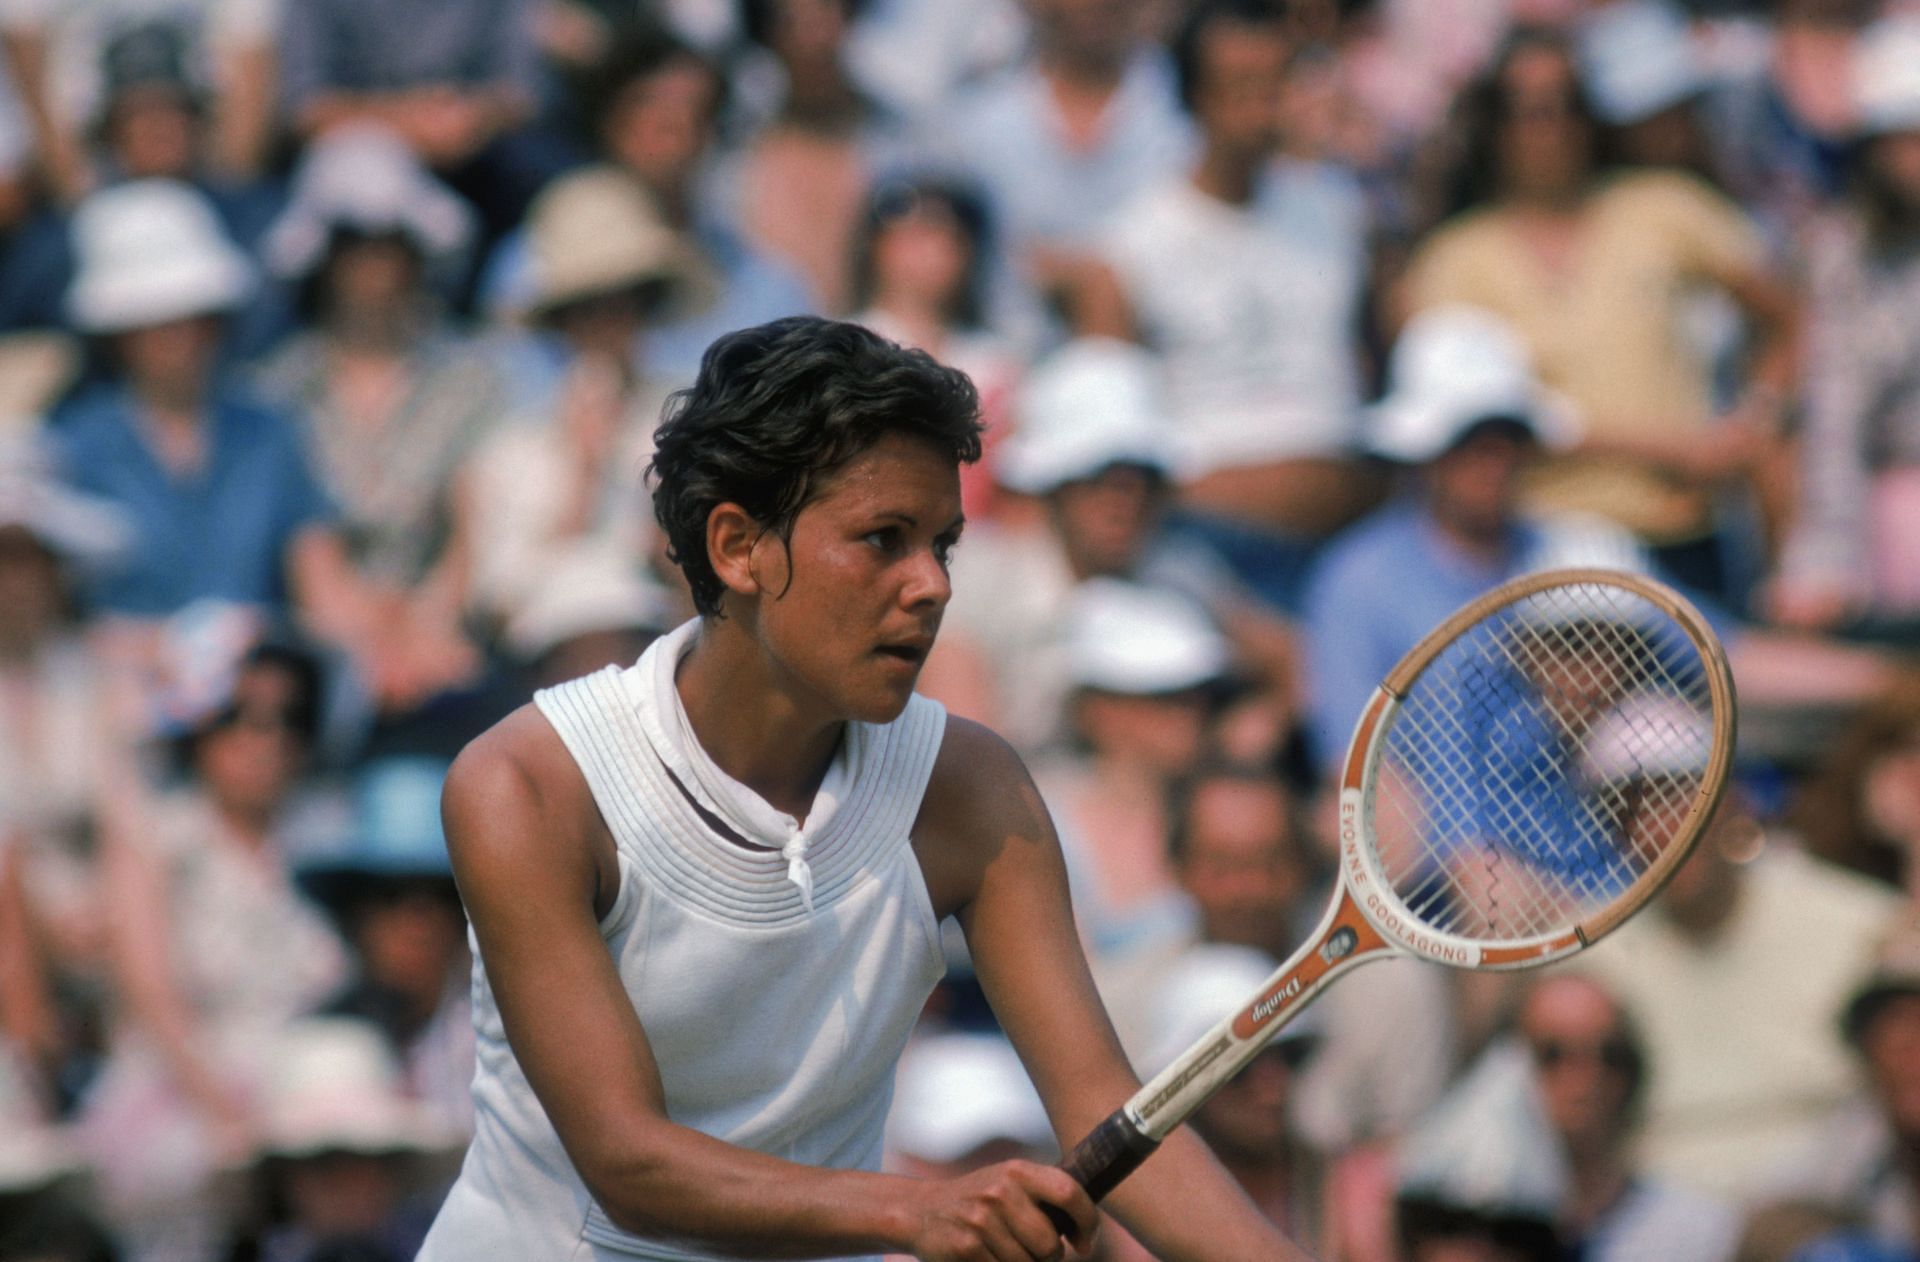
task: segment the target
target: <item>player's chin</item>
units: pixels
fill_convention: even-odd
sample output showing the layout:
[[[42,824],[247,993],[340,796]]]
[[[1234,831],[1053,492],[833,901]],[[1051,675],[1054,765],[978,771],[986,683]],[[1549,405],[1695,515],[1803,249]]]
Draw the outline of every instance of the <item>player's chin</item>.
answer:
[[[875,668],[863,680],[857,694],[847,698],[846,710],[849,718],[864,722],[882,724],[892,722],[903,713],[914,691],[920,672],[921,662],[884,654],[875,654]]]

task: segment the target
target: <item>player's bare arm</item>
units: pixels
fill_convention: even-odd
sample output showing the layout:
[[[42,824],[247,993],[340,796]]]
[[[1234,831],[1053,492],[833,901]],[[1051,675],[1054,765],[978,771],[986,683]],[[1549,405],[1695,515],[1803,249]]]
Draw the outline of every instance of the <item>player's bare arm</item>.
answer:
[[[1139,1088],[1093,984],[1074,925],[1061,849],[1045,807],[1019,758],[997,735],[975,723],[953,717],[915,829],[915,843],[937,912],[958,916],[988,1000],[1028,1069],[1063,1147],[1077,1142]],[[1195,1136],[1179,1131],[1109,1201],[1116,1215],[1158,1255],[1176,1262],[1284,1262],[1307,1257],[1253,1206]]]

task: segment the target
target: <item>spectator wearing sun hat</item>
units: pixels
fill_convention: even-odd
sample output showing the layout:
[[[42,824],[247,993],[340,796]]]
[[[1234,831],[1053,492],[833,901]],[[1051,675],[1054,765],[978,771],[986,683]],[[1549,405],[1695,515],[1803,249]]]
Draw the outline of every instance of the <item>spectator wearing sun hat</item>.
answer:
[[[1064,678],[1070,690],[1066,705],[1074,746],[1034,762],[1034,777],[1055,818],[1075,881],[1075,902],[1092,958],[1140,949],[1146,942],[1187,932],[1189,913],[1173,872],[1167,848],[1167,787],[1213,749],[1215,718],[1232,685],[1236,666],[1231,644],[1197,603],[1177,591],[1102,576],[1076,586],[1064,608]]]
[[[1683,10],[1667,0],[1618,0],[1586,9],[1575,26],[1575,47],[1584,81],[1599,121],[1612,129],[1618,157],[1628,165],[1686,171],[1714,182],[1720,166],[1708,127],[1706,104],[1715,84]]]
[[[922,686],[958,711],[992,724],[1018,747],[1031,753],[1061,739],[1064,714],[1065,611],[1078,584],[1097,577],[1123,578],[1178,591],[1201,604],[1230,635],[1257,682],[1283,695],[1292,643],[1286,627],[1245,592],[1211,550],[1171,532],[1164,526],[1176,456],[1157,363],[1147,350],[1115,339],[1084,338],[1063,346],[1029,372],[1013,398],[1013,430],[993,453],[995,479],[1008,491],[1039,501],[1044,517],[1012,515],[1003,522],[972,525],[952,564],[954,596]]]
[[[314,142],[294,179],[292,200],[265,240],[266,261],[278,277],[297,288],[300,313],[309,324],[260,367],[259,390],[300,419],[320,476],[340,509],[350,562],[381,608],[382,674],[371,683],[386,713],[404,712],[473,677],[479,657],[459,626],[468,597],[464,519],[457,510],[460,468],[504,420],[509,406],[507,384],[483,346],[458,334],[448,321],[444,301],[459,281],[475,231],[474,215],[394,134],[370,123],[337,128]]]
[[[685,238],[662,218],[651,199],[626,175],[609,167],[593,167],[561,178],[535,200],[527,226],[534,276],[521,313],[530,327],[528,351],[538,361],[519,417],[480,451],[467,470],[476,606],[491,626],[509,629],[537,603],[550,600],[557,577],[607,588],[626,581],[639,558],[659,552],[648,504],[632,477],[647,457],[669,386],[644,368],[646,339],[657,322],[702,304],[712,289],[712,277]]]
[[[1519,476],[1546,450],[1568,446],[1577,432],[1570,407],[1539,386],[1524,348],[1510,328],[1493,315],[1473,308],[1447,306],[1417,315],[1402,332],[1389,360],[1387,392],[1369,416],[1373,453],[1412,473],[1400,495],[1334,541],[1321,556],[1309,586],[1305,614],[1315,754],[1328,768],[1341,757],[1361,707],[1379,680],[1424,634],[1466,601],[1525,569],[1540,533],[1518,510]]]
[[[343,1018],[309,1018],[290,1025],[273,1043],[270,1071],[263,1087],[263,1137],[259,1166],[263,1224],[245,1244],[263,1262],[317,1262],[321,1259],[354,1258],[377,1262],[402,1262],[413,1257],[425,1235],[464,1136],[438,1109],[411,1096],[376,1029],[362,1022]]]
[[[345,633],[361,611],[346,568],[333,505],[317,480],[296,431],[285,417],[246,398],[215,370],[223,320],[251,293],[257,280],[252,265],[225,235],[204,198],[185,184],[154,180],[117,185],[92,196],[74,215],[80,266],[66,300],[74,328],[97,340],[113,364],[111,380],[60,416],[54,430],[63,471],[77,488],[114,503],[133,523],[133,545],[124,563],[88,583],[87,595],[101,613],[148,624],[205,597],[279,611],[295,605],[318,625]]]
[[[411,1095],[432,1102],[452,1124],[471,1125],[474,1048],[468,992],[470,966],[465,921],[441,827],[439,804],[447,763],[435,757],[392,755],[373,760],[356,770],[349,787],[350,817],[346,833],[329,846],[312,848],[301,857],[296,874],[301,888],[332,915],[352,953],[355,975],[320,1008],[327,1015],[363,1019],[382,1032]]]

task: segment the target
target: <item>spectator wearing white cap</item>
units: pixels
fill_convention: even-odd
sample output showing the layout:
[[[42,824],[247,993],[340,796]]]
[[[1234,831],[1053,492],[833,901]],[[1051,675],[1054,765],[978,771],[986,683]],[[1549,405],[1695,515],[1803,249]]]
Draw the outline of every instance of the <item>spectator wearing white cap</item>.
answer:
[[[112,502],[132,519],[132,546],[122,563],[92,579],[86,591],[96,610],[115,619],[134,653],[149,651],[154,622],[200,599],[229,601],[273,611],[295,608],[317,632],[350,648],[368,641],[375,619],[348,561],[334,510],[289,419],[242,396],[216,369],[223,320],[255,288],[254,268],[223,232],[204,198],[185,184],[152,179],[114,186],[91,197],[74,216],[80,266],[66,301],[75,328],[99,340],[113,364],[113,381],[79,401],[53,428],[64,473],[76,487]]]
[[[1563,397],[1541,386],[1513,329],[1486,311],[1453,305],[1420,314],[1404,329],[1389,361],[1389,389],[1370,417],[1374,452],[1404,468],[1407,483],[1394,500],[1335,541],[1326,551],[1309,588],[1305,626],[1313,751],[1327,768],[1341,756],[1366,696],[1396,661],[1454,609],[1508,579],[1540,569],[1589,564],[1672,577],[1641,542],[1612,521],[1586,514],[1529,511],[1523,504],[1523,477],[1545,454],[1578,441],[1583,417]],[[1743,705],[1764,705],[1789,720],[1809,707],[1859,705],[1893,682],[1895,666],[1882,654],[1740,623],[1709,597],[1689,591],[1724,639],[1742,683]]]
[[[1014,400],[1015,431],[993,453],[1000,486],[1041,503],[1045,520],[1029,525],[1015,512],[970,533],[952,563],[955,595],[922,686],[961,713],[995,724],[1019,748],[1035,752],[1062,737],[1066,609],[1076,585],[1094,577],[1119,577],[1177,591],[1200,603],[1228,634],[1260,696],[1272,700],[1266,735],[1255,731],[1251,744],[1273,746],[1290,708],[1292,641],[1288,627],[1245,592],[1211,551],[1162,529],[1174,457],[1159,377],[1153,356],[1133,344],[1091,337],[1070,342],[1028,373]]]
[[[534,202],[527,225],[533,286],[524,297],[523,317],[531,332],[521,348],[539,359],[548,382],[477,452],[464,471],[466,529],[472,541],[473,607],[523,660],[529,655],[511,642],[517,625],[541,620],[536,607],[568,602],[559,584],[583,585],[600,592],[626,591],[651,578],[644,569],[651,560],[662,587],[678,592],[677,571],[665,563],[645,497],[634,490],[634,474],[645,465],[670,384],[647,366],[647,342],[654,328],[701,306],[711,294],[715,278],[687,238],[668,224],[651,198],[624,173],[608,165],[577,171],[551,184]]]
[[[1076,884],[1076,909],[1091,958],[1097,959],[1185,933],[1189,913],[1175,879],[1168,849],[1167,791],[1170,785],[1214,749],[1214,721],[1235,667],[1230,645],[1195,602],[1175,591],[1105,577],[1090,579],[1076,587],[1064,611],[1067,710],[1076,752],[1055,755],[1035,763],[1034,776],[1057,824]]]
[[[1830,629],[1867,618],[1920,617],[1920,379],[1915,372],[1920,356],[1910,331],[1920,300],[1920,152],[1920,15],[1888,19],[1863,34],[1854,70],[1861,150],[1857,180],[1845,207],[1816,224],[1808,235],[1807,267],[1811,285],[1803,441],[1799,445],[1799,510],[1769,602],[1771,614],[1792,626]]]
[[[443,299],[459,276],[474,233],[473,212],[429,172],[397,136],[370,123],[337,128],[313,143],[295,176],[290,204],[264,240],[267,262],[279,279],[298,290],[297,307],[306,326],[261,366],[258,383],[261,393],[299,418],[325,488],[338,505],[350,561],[379,610],[378,672],[369,685],[388,712],[404,712],[473,675],[479,658],[458,624],[468,598],[471,548],[457,505],[462,491],[456,473],[502,421],[507,407],[507,385],[485,352],[449,326]]]
[[[1611,129],[1617,156],[1628,165],[1686,171],[1716,184],[1721,182],[1702,112],[1703,100],[1714,86],[1685,12],[1668,0],[1615,0],[1586,9],[1575,31],[1575,48],[1598,121]]]
[[[887,1130],[888,1166],[922,1177],[952,1177],[998,1161],[1016,1158],[1046,1160],[1058,1157],[1058,1146],[1040,1099],[1011,1044],[1000,1034],[934,1033],[911,1042],[900,1060]]]
[[[1283,959],[1310,933],[1326,905],[1325,880],[1299,799],[1271,768],[1214,760],[1205,762],[1171,785],[1167,805],[1168,846],[1173,872],[1194,913],[1187,933],[1143,944],[1100,960],[1096,978],[1124,1044],[1139,1058],[1152,1052],[1160,1020],[1155,1009],[1191,952],[1233,948]],[[1400,959],[1363,969],[1315,1001],[1312,1018],[1321,1050],[1289,1086],[1289,1123],[1302,1140],[1327,1153],[1353,1154],[1349,1174],[1379,1163],[1382,1148],[1431,1105],[1443,1088],[1456,1060],[1456,1037],[1448,972],[1428,964]]]
[[[103,779],[119,751],[102,664],[85,639],[75,613],[78,578],[88,569],[108,563],[130,543],[128,523],[111,508],[54,481],[37,422],[0,423],[0,822],[0,1028],[46,1083],[55,1102],[70,1104],[98,1047],[98,997],[107,967],[91,833]]]
[[[1329,767],[1341,756],[1363,703],[1385,672],[1430,629],[1468,600],[1525,569],[1541,532],[1519,514],[1519,478],[1544,449],[1568,445],[1578,432],[1569,406],[1539,386],[1520,342],[1511,329],[1489,313],[1465,307],[1444,307],[1417,315],[1402,333],[1389,362],[1389,390],[1370,415],[1371,441],[1376,454],[1414,471],[1410,484],[1398,498],[1334,541],[1324,553],[1309,589],[1305,613],[1315,754]]]

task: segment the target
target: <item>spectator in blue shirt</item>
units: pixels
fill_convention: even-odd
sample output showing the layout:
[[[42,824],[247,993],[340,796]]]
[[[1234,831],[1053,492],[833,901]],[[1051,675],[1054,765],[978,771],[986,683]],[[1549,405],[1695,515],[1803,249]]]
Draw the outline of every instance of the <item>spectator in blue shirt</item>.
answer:
[[[286,419],[231,392],[214,372],[224,318],[253,291],[251,264],[225,236],[205,199],[183,183],[153,180],[126,183],[96,194],[75,213],[79,269],[66,301],[73,326],[98,340],[112,366],[112,380],[77,403],[55,428],[64,470],[71,483],[117,505],[134,523],[134,545],[120,566],[97,577],[89,594],[97,611],[148,625],[201,598],[257,606],[275,612],[296,605],[315,630],[350,645],[363,603],[335,528],[335,513]]]

